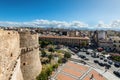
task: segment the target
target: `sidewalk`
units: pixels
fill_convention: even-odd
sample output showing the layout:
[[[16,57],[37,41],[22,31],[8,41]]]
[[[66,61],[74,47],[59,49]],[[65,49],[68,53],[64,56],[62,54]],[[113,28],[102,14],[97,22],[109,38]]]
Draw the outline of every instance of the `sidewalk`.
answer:
[[[97,68],[93,69],[95,70],[105,77],[109,80],[120,80],[120,78],[117,77],[113,74],[112,74],[109,72],[108,71],[104,73],[104,71],[99,69],[95,69]]]

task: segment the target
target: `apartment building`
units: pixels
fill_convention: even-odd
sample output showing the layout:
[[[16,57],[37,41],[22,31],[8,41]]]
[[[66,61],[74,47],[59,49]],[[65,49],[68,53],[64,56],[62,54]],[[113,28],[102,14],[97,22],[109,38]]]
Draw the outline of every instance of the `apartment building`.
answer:
[[[61,44],[70,46],[74,46],[78,47],[87,46],[89,43],[89,38],[87,37],[75,37],[61,36],[39,36],[40,41],[41,40],[44,40],[51,41],[56,44]]]

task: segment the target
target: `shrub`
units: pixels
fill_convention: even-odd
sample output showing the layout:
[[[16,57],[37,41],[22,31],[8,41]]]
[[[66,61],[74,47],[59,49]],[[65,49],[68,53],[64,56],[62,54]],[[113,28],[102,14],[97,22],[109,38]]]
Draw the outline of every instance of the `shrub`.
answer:
[[[57,69],[58,68],[58,64],[54,64],[53,67],[53,69]]]
[[[41,57],[46,57],[47,56],[45,51],[43,50],[41,50]]]
[[[56,50],[52,47],[50,47],[48,51],[50,52],[54,52]]]
[[[58,63],[62,64],[60,63],[62,63],[62,58],[59,58]]]
[[[48,80],[47,77],[48,77],[46,73],[46,71],[41,71],[41,74],[40,72],[39,77],[38,75],[36,79],[39,80]]]
[[[64,58],[71,58],[71,54],[67,52],[66,53],[65,51]]]
[[[116,61],[120,62],[120,56],[112,56],[112,59]]]

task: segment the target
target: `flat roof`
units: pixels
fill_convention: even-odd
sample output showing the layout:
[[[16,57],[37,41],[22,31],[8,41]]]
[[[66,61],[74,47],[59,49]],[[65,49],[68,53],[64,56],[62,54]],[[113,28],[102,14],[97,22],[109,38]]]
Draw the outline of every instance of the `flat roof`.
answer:
[[[47,38],[58,38],[62,39],[60,38],[69,39],[78,39],[89,40],[89,37],[74,37],[62,36],[40,36],[38,37]]]

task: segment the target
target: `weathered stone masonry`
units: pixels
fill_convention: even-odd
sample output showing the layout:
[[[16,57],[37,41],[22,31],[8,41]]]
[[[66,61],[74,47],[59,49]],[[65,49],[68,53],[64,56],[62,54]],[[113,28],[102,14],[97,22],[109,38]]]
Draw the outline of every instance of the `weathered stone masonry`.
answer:
[[[39,57],[39,49],[38,40],[38,36],[37,34],[33,34],[29,32],[19,32],[19,33],[15,31],[8,31],[0,30],[0,80],[35,80],[36,76],[40,73],[41,69],[41,65]]]

